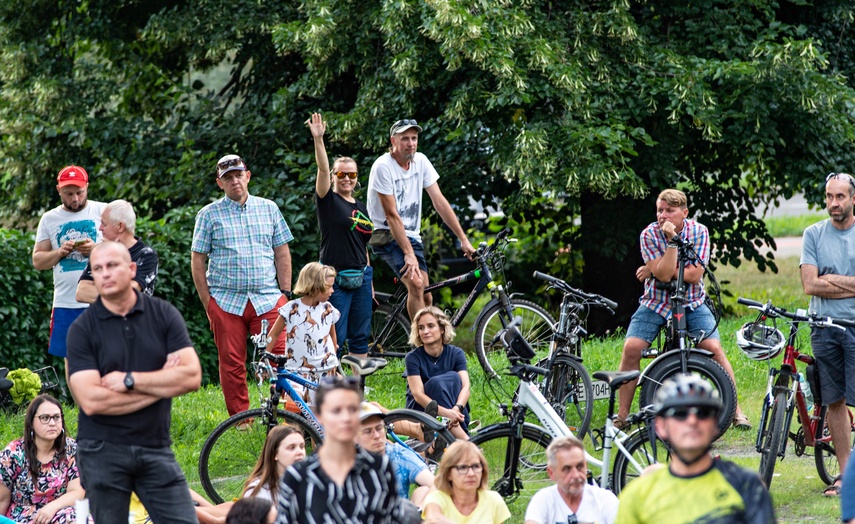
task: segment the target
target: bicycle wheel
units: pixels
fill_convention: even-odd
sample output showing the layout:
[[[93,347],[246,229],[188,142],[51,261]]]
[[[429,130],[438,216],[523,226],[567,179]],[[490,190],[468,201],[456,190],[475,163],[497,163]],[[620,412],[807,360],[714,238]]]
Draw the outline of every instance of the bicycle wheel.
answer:
[[[488,427],[474,435],[471,439],[484,453],[489,468],[489,489],[495,490],[508,502],[509,508],[513,504],[524,512],[532,495],[539,490],[553,484],[548,475],[546,468],[547,463],[546,448],[553,438],[537,426],[526,424],[522,427],[521,439],[517,441],[515,428],[506,423]]]
[[[759,472],[767,488],[770,488],[776,463],[785,446],[789,428],[785,427],[787,418],[787,405],[788,391],[781,389],[775,393],[773,404],[768,412],[763,434],[760,439],[761,445],[760,453],[761,453]]]
[[[216,427],[207,439],[202,448],[199,461],[199,475],[202,486],[210,499],[215,504],[241,497],[244,484],[261,454],[267,433],[272,426],[265,423],[263,409],[257,408],[234,415]],[[275,424],[282,423],[289,424],[302,431],[306,438],[306,454],[310,455],[321,441],[319,435],[306,419],[279,408]]]
[[[426,462],[432,473],[435,473],[445,449],[456,439],[448,429],[443,426],[438,429],[429,428],[429,422],[437,420],[422,412],[406,409],[390,410],[384,419],[387,429],[394,432],[405,444],[418,454]]]
[[[699,375],[710,383],[712,387],[718,391],[723,403],[723,408],[718,419],[718,426],[719,432],[715,439],[720,438],[730,426],[736,409],[736,389],[730,377],[721,365],[709,357],[697,354],[689,354],[687,368],[689,373]],[[639,406],[643,407],[655,403],[657,391],[662,382],[674,375],[681,372],[681,354],[676,350],[652,362],[641,380],[641,391],[639,397]]]
[[[528,300],[511,298],[514,317],[519,316],[523,321],[518,328],[523,337],[542,358],[547,353],[555,324],[555,320],[544,308]],[[512,319],[505,318],[504,308],[497,302],[487,310],[476,328],[475,337],[475,350],[482,368],[489,377],[497,376],[488,359],[488,353],[495,351],[504,351],[504,346],[498,341],[495,346],[491,345],[496,336]]]
[[[828,428],[825,424],[827,413],[827,406],[821,407],[821,416],[820,420],[824,423],[820,438],[827,439],[816,442],[814,449],[814,454],[817,471],[822,482],[828,485],[832,484],[837,476],[841,473],[839,465],[833,444],[830,439],[830,434]],[[855,432],[850,432],[850,449],[855,446]]]
[[[593,413],[593,388],[589,374],[581,362],[567,355],[558,354],[541,386],[541,391],[552,406],[578,438],[583,439],[587,432]],[[545,359],[538,362],[538,367],[543,367],[549,362]]]
[[[614,449],[616,456],[613,468],[612,483],[612,489],[615,494],[619,494],[626,484],[640,476],[647,467],[657,463],[667,464],[670,457],[670,451],[666,443],[657,436],[655,442],[655,449],[650,439],[648,427],[644,427],[632,433],[623,444],[626,448],[629,456],[637,462],[640,469],[633,465],[629,458],[616,447]]]
[[[377,307],[372,316],[368,347],[370,356],[383,356],[389,353],[397,353],[406,354],[412,348],[409,343],[410,323],[405,316],[398,314],[390,318],[394,308],[387,304]],[[378,338],[386,324],[391,322],[391,325],[382,338]]]

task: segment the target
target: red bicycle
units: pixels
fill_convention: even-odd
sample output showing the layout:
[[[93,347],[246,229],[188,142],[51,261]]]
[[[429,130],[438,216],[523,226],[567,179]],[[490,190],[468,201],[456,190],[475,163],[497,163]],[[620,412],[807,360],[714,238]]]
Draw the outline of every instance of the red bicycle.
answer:
[[[806,323],[812,328],[829,329],[842,329],[855,326],[855,321],[810,315],[801,308],[794,313],[775,306],[770,301],[765,304],[740,297],[737,302],[759,311],[758,319],[744,325],[736,333],[738,345],[750,359],[762,361],[770,361],[784,351],[783,360],[779,368],[771,367],[756,440],[756,449],[761,455],[759,471],[768,488],[771,484],[776,461],[784,459],[788,437],[793,440],[796,456],[804,455],[807,447],[813,447],[817,472],[824,483],[833,484],[839,472],[839,466],[829,432],[825,422],[828,407],[822,405],[820,379],[813,356],[801,352],[797,349],[799,324]],[[809,411],[796,364],[797,360],[806,366],[804,376],[813,395],[814,407]],[[787,340],[777,328],[777,318],[790,326]],[[798,414],[800,427],[794,434],[790,429],[794,411]],[[772,319],[773,325],[766,325],[766,319]],[[853,418],[850,410],[850,423]]]

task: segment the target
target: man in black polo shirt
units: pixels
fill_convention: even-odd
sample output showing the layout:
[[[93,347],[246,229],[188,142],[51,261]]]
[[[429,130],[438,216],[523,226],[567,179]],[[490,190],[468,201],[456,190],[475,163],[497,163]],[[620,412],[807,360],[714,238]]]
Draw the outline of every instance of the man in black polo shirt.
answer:
[[[170,448],[171,398],[199,389],[201,381],[201,368],[181,314],[169,303],[136,291],[132,286],[136,268],[126,247],[117,242],[104,242],[94,248],[90,256],[92,274],[99,296],[95,303],[71,325],[68,335],[69,388],[80,407],[78,429],[78,465],[96,523],[127,523],[131,491],[136,492],[155,523],[197,523],[187,483]]]

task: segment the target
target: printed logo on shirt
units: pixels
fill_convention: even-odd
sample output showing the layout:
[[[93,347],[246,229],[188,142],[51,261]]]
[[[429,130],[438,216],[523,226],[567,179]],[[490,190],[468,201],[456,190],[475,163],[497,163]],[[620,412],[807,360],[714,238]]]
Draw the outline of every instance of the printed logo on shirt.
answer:
[[[359,232],[360,233],[372,233],[373,229],[373,224],[369,217],[358,210],[354,209],[351,216],[352,224],[350,230]]]
[[[72,221],[62,224],[57,234],[57,244],[60,246],[65,242],[69,240],[76,242],[80,241],[91,240],[96,241],[98,237],[98,233],[94,221],[90,220],[81,220],[77,221]],[[75,249],[70,254],[59,261],[60,272],[81,271],[85,269],[88,259]]]

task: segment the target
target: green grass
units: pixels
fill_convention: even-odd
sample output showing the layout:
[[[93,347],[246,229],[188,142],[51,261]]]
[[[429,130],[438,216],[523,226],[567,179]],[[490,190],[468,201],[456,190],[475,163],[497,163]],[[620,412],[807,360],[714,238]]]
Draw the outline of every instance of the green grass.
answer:
[[[725,319],[720,327],[724,348],[735,370],[740,403],[756,428],[768,370],[767,364],[746,359],[735,344],[733,334],[742,324],[753,317],[747,309],[736,304],[736,296],[744,296],[762,301],[771,298],[776,304],[789,308],[804,307],[807,301],[801,289],[796,258],[779,260],[779,274],[764,274],[744,265],[737,269],[725,267],[716,272],[719,280],[728,282],[725,288],[734,295],[726,300],[734,315]],[[785,459],[778,463],[771,491],[780,522],[838,522],[840,514],[839,501],[821,497],[822,485],[817,476],[812,453],[797,458],[790,441]],[[172,415],[173,448],[192,488],[200,490],[197,468],[199,452],[207,436],[227,416],[220,388],[211,386],[174,400]],[[480,419],[484,425],[500,421],[499,404],[508,402],[515,387],[513,380],[504,378],[499,385],[487,382],[472,354],[469,361],[472,384],[472,405],[474,417]],[[369,378],[369,398],[392,408],[403,407],[405,384],[401,376],[402,362],[394,361],[377,376]],[[716,445],[715,453],[756,471],[760,458],[754,450],[755,431],[741,432],[730,430]],[[619,333],[615,337],[587,340],[582,353],[589,371],[618,369],[623,336]],[[21,415],[6,415],[0,425],[0,442],[7,442],[20,436],[24,419]],[[469,351],[472,347],[471,336],[467,326],[460,327],[457,343]],[[526,502],[521,500],[510,505],[514,516],[511,522],[521,522]],[[606,409],[606,401],[597,401],[593,425],[601,425]],[[70,406],[66,409],[71,435],[75,433],[76,408]],[[252,405],[257,405],[259,396],[255,387],[251,386]]]
[[[768,229],[772,237],[780,237],[801,236],[805,228],[823,219],[828,218],[828,213],[824,212],[814,212],[793,216],[770,217],[765,220]]]

